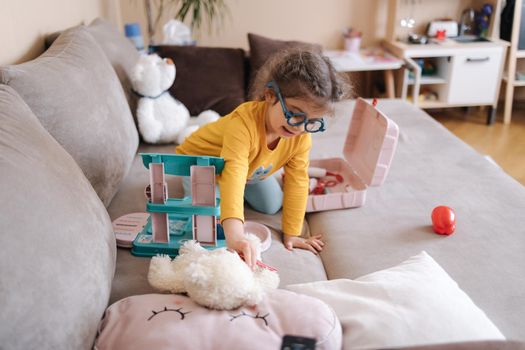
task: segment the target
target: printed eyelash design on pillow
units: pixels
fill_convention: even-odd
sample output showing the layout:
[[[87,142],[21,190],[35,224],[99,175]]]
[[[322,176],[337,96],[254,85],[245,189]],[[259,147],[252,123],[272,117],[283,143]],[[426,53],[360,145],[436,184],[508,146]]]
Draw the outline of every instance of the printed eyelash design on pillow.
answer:
[[[172,312],[176,312],[181,316],[181,320],[183,320],[184,319],[186,314],[191,313],[191,311],[186,312],[182,312],[182,307],[178,309],[169,309],[166,307],[163,308],[165,309],[158,311],[152,310],[152,312],[153,314],[146,320],[149,321],[157,315],[162,313],[170,311]]]
[[[266,326],[268,326],[268,322],[265,318],[270,315],[269,314],[268,312],[266,315],[261,316],[260,317],[259,312],[255,315],[251,315],[243,311],[240,314],[236,315],[234,315],[230,314],[231,318],[230,321],[232,321],[237,318],[245,316],[250,317],[256,319],[262,319]]]

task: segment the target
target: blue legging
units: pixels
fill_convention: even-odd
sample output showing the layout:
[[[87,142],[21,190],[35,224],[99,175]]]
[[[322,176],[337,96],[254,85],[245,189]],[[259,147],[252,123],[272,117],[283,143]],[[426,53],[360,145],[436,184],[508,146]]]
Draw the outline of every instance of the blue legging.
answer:
[[[252,208],[259,212],[267,214],[274,214],[280,210],[282,206],[283,197],[283,193],[278,182],[274,176],[269,176],[269,177],[261,181],[251,184],[246,184],[244,195],[244,198]],[[184,177],[183,180],[184,196],[191,196],[191,182],[190,177]],[[217,196],[219,196],[219,190],[217,185]]]

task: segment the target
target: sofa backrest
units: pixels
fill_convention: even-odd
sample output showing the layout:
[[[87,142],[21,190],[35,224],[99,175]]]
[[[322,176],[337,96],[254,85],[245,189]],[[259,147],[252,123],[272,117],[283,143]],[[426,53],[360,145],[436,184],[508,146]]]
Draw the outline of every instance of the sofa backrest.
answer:
[[[273,39],[250,33],[247,36],[250,48],[249,56],[243,49],[191,46],[161,45],[155,46],[151,49],[163,58],[170,58],[174,61],[177,71],[175,82],[170,89],[171,95],[180,100],[189,110],[191,115],[196,115],[207,109],[212,109],[223,115],[230,113],[239,105],[250,98],[249,93],[255,75],[265,62],[275,53],[281,50],[299,47],[318,52],[323,51],[320,45],[296,41],[280,40]]]
[[[279,40],[266,37],[252,33],[248,33],[247,35],[250,51],[250,56],[249,60],[250,64],[250,83],[248,85],[249,89],[258,71],[271,56],[279,51],[294,48],[302,48],[320,53],[322,52],[322,46],[318,44],[309,43],[291,40]]]
[[[19,65],[0,67],[0,82],[13,87],[30,107],[45,128],[71,155],[79,165],[106,206],[109,204],[131,164],[138,146],[138,134],[122,86],[105,54],[84,25],[63,31],[49,49],[36,59]]]
[[[108,302],[115,266],[116,248],[111,222],[103,204],[74,160],[42,126],[37,118],[17,93],[8,86],[0,84],[0,191],[4,199],[0,213],[0,245],[3,249],[0,258],[0,349],[90,349],[96,333],[98,324]]]
[[[90,33],[103,51],[114,69],[121,84],[133,115],[135,116],[138,97],[132,93],[132,85],[130,80],[130,76],[133,68],[138,61],[140,55],[129,39],[122,35],[114,25],[106,20],[97,17],[89,26],[86,26],[86,30]]]
[[[154,52],[164,58],[170,58],[174,61],[176,68],[176,76],[175,81],[170,90],[171,95],[182,102],[189,110],[191,115],[195,116],[205,110],[211,109],[222,115],[226,115],[246,100],[246,62],[244,50],[232,48],[221,48],[189,46],[161,45],[153,48]]]

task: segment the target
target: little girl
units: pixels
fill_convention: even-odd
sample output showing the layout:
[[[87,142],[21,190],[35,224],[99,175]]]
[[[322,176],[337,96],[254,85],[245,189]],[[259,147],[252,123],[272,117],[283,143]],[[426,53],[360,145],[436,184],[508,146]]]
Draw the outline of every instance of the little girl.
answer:
[[[280,52],[268,60],[257,74],[252,90],[253,101],[243,103],[232,112],[215,122],[205,125],[189,136],[176,150],[177,154],[218,156],[225,159],[225,166],[218,180],[221,197],[221,220],[228,248],[244,254],[245,260],[251,268],[256,263],[255,249],[244,236],[244,199],[256,210],[268,214],[274,214],[282,207],[282,228],[285,247],[290,250],[295,247],[309,250],[315,254],[323,249],[324,244],[319,235],[306,239],[300,238],[309,188],[308,167],[312,133],[325,131],[327,127],[326,117],[333,114],[332,103],[348,96],[350,91],[350,85],[346,83],[345,77],[338,74],[327,58],[317,53],[301,49]],[[283,166],[285,179],[283,189],[272,174]]]

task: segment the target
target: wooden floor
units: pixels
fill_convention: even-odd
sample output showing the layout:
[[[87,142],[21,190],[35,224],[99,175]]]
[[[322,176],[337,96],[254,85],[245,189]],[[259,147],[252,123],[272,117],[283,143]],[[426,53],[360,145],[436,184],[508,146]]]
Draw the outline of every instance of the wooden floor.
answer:
[[[488,155],[502,168],[510,175],[525,186],[525,104],[515,105],[512,116],[511,124],[505,126],[502,122],[502,106],[499,110],[497,116],[497,122],[490,126],[486,126],[486,111],[481,108],[473,108],[467,109],[459,108],[455,108],[435,110],[427,110],[427,112],[457,136],[470,145],[483,155]]]

